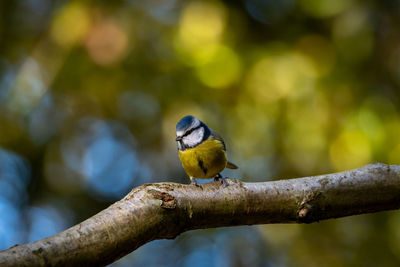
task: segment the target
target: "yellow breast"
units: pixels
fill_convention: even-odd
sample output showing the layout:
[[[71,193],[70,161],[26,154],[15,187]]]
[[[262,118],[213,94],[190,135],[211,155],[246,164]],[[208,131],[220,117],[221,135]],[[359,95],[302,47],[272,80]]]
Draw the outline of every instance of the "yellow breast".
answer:
[[[183,167],[185,171],[190,177],[199,178],[213,178],[225,168],[227,163],[227,158],[221,142],[210,137],[199,145],[193,148],[187,149],[179,152],[179,157],[181,161]]]

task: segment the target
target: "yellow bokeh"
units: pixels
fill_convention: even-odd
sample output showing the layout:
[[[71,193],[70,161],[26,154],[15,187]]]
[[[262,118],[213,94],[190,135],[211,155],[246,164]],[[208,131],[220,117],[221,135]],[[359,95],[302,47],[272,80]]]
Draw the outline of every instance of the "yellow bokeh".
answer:
[[[215,2],[192,2],[184,9],[179,30],[179,37],[183,44],[187,47],[195,48],[199,46],[216,43],[220,39],[226,24],[226,12],[222,4]]]
[[[316,72],[309,58],[299,52],[287,52],[267,55],[257,62],[250,70],[247,76],[246,83],[247,89],[258,99],[268,102],[275,101],[287,97],[297,98],[305,96],[314,89],[314,84]]]
[[[87,33],[89,29],[91,23],[91,19],[89,15],[88,9],[85,5],[80,2],[75,1],[66,5],[56,14],[51,27],[51,36],[55,42],[62,46],[66,47],[70,47],[77,44],[83,40]]]
[[[343,131],[333,142],[330,147],[330,153],[331,161],[336,170],[341,171],[360,167],[366,164],[370,163],[371,158],[372,154],[370,141],[365,133],[359,131],[353,130],[355,131]]]
[[[241,66],[239,58],[233,50],[226,46],[219,45],[215,50],[214,56],[207,61],[203,64],[196,66],[196,72],[201,82],[205,83],[204,84],[213,88],[222,88],[230,85],[237,80],[240,73]]]
[[[214,53],[214,49],[216,44],[220,43],[225,29],[227,17],[225,6],[218,2],[192,2],[186,6],[182,14],[178,31],[177,37],[175,41],[175,47],[183,59],[188,64],[197,64],[203,62],[204,58],[208,58],[210,54]]]

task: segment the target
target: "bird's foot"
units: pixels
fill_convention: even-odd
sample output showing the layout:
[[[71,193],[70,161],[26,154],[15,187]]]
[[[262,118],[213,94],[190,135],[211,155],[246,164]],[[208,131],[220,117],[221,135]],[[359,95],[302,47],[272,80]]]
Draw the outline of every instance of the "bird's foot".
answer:
[[[221,181],[221,183],[225,186],[223,187],[227,187],[229,184],[225,178],[220,174],[217,174],[214,179],[214,181]]]
[[[202,189],[202,186],[201,185],[197,183],[196,179],[192,177],[190,177],[191,182],[189,183],[192,185],[196,185],[194,186],[198,187]]]

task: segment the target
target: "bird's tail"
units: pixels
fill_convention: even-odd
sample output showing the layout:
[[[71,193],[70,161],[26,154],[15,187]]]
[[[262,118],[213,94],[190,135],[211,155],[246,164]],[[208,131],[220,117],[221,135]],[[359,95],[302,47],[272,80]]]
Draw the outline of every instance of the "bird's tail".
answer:
[[[233,163],[228,161],[226,167],[227,168],[234,169],[238,169],[238,166]]]

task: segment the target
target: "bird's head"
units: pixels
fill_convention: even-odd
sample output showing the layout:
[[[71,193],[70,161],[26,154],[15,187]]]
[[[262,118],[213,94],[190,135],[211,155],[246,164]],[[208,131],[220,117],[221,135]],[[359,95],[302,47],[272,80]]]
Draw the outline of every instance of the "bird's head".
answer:
[[[203,140],[207,139],[210,134],[209,128],[202,122],[196,118],[190,115],[184,117],[177,123],[176,128],[176,139],[178,146],[178,150],[183,150],[194,147],[200,144]]]

